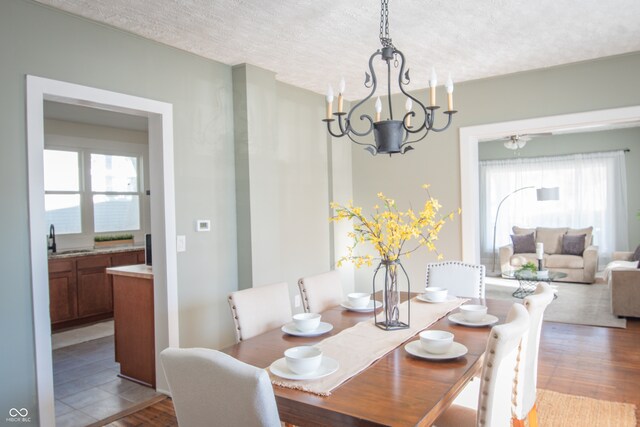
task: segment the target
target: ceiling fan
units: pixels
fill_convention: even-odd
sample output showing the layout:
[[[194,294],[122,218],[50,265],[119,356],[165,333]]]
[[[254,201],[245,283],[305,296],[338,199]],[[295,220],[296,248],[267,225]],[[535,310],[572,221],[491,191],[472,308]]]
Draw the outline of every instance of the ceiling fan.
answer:
[[[508,149],[513,150],[521,149],[525,146],[528,141],[535,137],[540,136],[545,136],[552,135],[552,133],[537,133],[535,134],[516,134],[499,139],[505,141],[503,145]]]

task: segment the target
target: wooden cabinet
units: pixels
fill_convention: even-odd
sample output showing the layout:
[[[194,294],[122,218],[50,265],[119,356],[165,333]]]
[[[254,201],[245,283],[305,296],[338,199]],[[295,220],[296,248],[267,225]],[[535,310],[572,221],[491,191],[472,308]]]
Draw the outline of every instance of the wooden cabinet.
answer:
[[[110,253],[101,253],[65,258],[53,258],[49,260],[49,280],[50,314],[53,331],[106,319],[113,317],[113,284],[111,276],[106,273],[106,267],[138,264],[141,255],[144,260],[144,249],[124,252]]]
[[[116,359],[120,366],[120,376],[137,382],[155,388],[155,352],[154,299],[153,276],[150,268],[143,264],[111,268],[107,270],[113,277],[115,341]]]
[[[109,276],[106,273],[106,268],[110,266],[111,262],[111,255],[107,254],[105,255],[95,255],[79,258],[77,261],[77,273],[78,317],[85,317],[94,315],[107,314],[112,315],[113,309],[113,300],[112,283]]]
[[[49,286],[51,323],[57,323],[77,318],[77,302],[75,261],[71,260],[64,260],[53,260],[49,261]]]

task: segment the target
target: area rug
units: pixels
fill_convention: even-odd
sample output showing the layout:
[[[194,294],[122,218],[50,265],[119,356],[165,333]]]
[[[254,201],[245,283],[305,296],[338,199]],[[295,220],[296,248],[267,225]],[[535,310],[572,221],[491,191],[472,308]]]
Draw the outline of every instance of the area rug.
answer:
[[[53,333],[52,336],[52,348],[53,350],[104,337],[109,336],[114,334],[114,324],[113,320],[109,320],[91,325],[61,332]]]
[[[607,285],[603,283],[596,283],[591,285],[557,282],[553,282],[552,287],[557,290],[557,297],[545,311],[544,320],[554,322],[609,327],[626,328],[626,319],[621,319],[611,313],[611,306],[610,293]],[[522,299],[515,298],[511,295],[518,288],[518,280],[486,277],[486,298],[503,299],[522,303]]]
[[[570,395],[547,390],[539,389],[537,394],[538,408],[538,425],[546,427],[583,427],[587,426],[600,427],[636,427],[635,404],[615,402]]]

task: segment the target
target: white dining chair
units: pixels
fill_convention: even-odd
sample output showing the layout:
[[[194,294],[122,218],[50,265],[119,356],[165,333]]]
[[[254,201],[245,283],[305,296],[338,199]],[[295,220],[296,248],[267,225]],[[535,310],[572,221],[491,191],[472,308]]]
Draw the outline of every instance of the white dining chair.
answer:
[[[292,315],[288,284],[283,282],[241,290],[231,293],[228,298],[235,327],[236,341],[239,342],[279,327],[292,320]]]
[[[170,390],[178,422],[181,427],[230,426],[279,427],[281,424],[271,382],[266,371],[247,364],[216,350],[201,348],[180,349],[176,348],[167,348],[160,353],[160,358]]]
[[[513,411],[513,397],[517,371],[519,367],[521,343],[526,337],[529,327],[529,316],[525,307],[520,304],[514,304],[510,310],[505,323],[493,327],[489,335],[484,357],[480,383],[480,391],[476,410],[453,404],[437,419],[434,425],[438,427],[459,427],[466,426],[489,427],[510,427]]]
[[[523,347],[524,357],[522,369],[519,369],[515,400],[515,408],[513,420],[513,427],[524,427],[527,418],[529,427],[537,427],[537,409],[536,405],[537,387],[537,373],[540,337],[543,318],[544,313],[549,304],[553,301],[554,295],[554,291],[552,287],[545,283],[539,283],[534,294],[526,297],[523,302],[529,314],[530,321],[530,325],[527,339]]]
[[[466,264],[460,261],[446,261],[444,262],[427,264],[426,275],[426,287],[440,287],[447,288],[449,294],[461,297],[485,298],[485,287],[484,283],[485,275],[485,265]]]
[[[344,300],[343,290],[339,271],[332,270],[331,271],[311,276],[304,277],[299,279],[298,284],[303,306],[305,312],[320,313],[329,308],[340,305]]]

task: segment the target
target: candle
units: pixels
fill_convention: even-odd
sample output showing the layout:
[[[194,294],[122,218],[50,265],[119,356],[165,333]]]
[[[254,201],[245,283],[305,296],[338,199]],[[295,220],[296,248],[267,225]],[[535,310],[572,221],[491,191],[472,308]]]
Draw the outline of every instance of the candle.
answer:
[[[379,122],[381,119],[382,104],[380,99],[378,96],[375,103],[375,109],[376,113],[375,116],[375,122]]]
[[[339,84],[338,105],[338,113],[342,113],[343,111],[343,95],[345,88],[346,84],[345,83],[344,77],[342,77]]]
[[[432,106],[436,106],[436,95],[437,77],[434,66],[432,69],[431,76],[429,81],[430,93],[430,105]]]
[[[330,86],[329,86],[326,97],[327,104],[326,109],[327,115],[326,119],[331,119],[332,113],[332,104],[334,96],[332,87]]]
[[[538,242],[537,244],[536,242],[536,253],[537,259],[541,260],[543,259],[544,251],[543,244],[542,242]]]
[[[407,98],[407,100],[405,104],[406,111],[409,112],[412,110],[412,100],[411,98]],[[411,126],[411,117],[409,114],[407,117],[406,115],[405,126],[408,128],[412,127]]]
[[[446,84],[446,89],[448,97],[448,111],[453,111],[453,101],[452,96],[454,87],[453,82],[451,78],[451,75],[449,73],[448,78]]]

